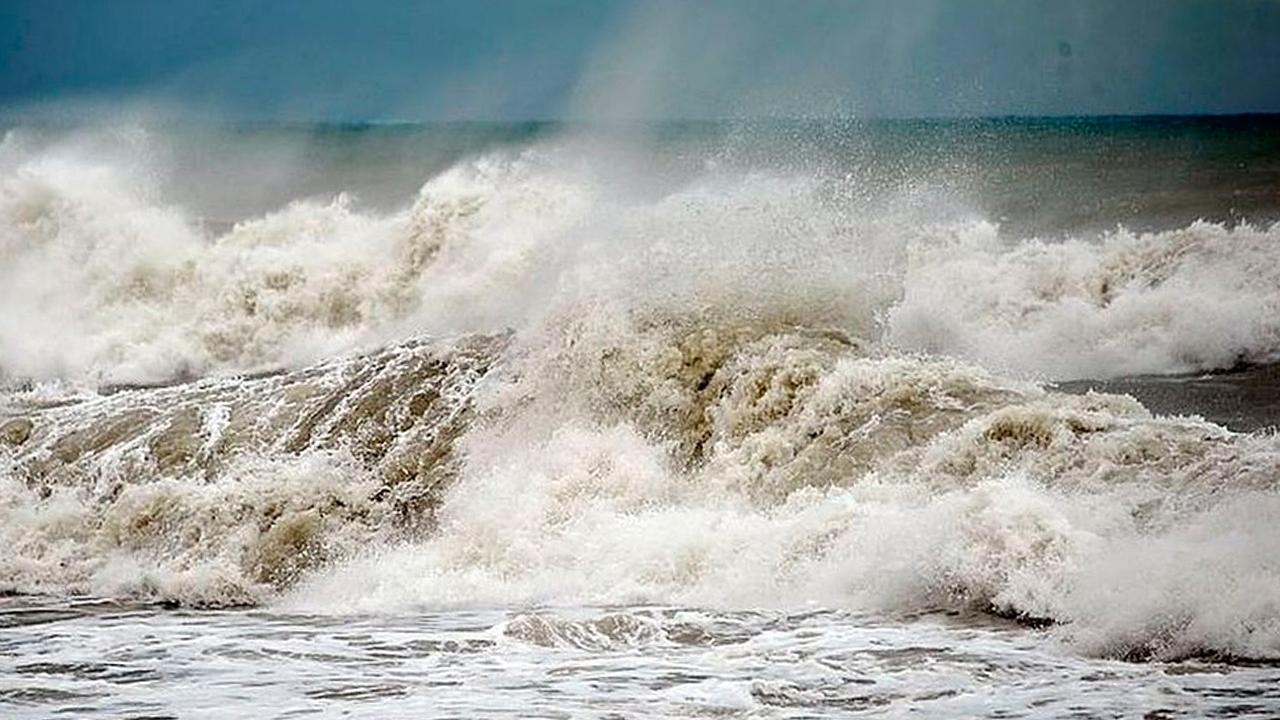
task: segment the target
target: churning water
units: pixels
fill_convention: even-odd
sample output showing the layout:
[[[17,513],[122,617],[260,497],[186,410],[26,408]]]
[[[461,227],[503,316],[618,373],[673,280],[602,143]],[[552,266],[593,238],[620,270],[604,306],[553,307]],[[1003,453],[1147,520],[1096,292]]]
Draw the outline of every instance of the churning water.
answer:
[[[1273,365],[1280,354],[1280,126],[1263,117],[1226,120],[972,121],[941,123],[694,125],[601,129],[536,126],[10,130],[0,145],[0,584],[0,705],[8,716],[267,716],[812,717],[816,715],[1270,717],[1280,709],[1280,444]]]

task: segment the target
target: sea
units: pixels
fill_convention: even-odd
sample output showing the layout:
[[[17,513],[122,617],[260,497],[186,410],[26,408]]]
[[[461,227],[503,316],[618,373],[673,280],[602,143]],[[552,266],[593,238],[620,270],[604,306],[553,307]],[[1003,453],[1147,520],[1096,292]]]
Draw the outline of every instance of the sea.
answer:
[[[1280,710],[1280,116],[877,120],[786,119],[632,123],[267,124],[136,119],[0,125],[0,718],[1277,718]]]

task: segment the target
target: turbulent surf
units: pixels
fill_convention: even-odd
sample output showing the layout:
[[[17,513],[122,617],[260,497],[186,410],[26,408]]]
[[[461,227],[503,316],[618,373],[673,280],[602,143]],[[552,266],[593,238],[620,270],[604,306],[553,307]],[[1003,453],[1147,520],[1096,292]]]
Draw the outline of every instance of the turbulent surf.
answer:
[[[1043,187],[996,198],[937,169],[886,168],[874,147],[833,162],[808,146],[800,162],[734,155],[732,138],[668,141],[657,154],[610,139],[524,135],[460,155],[400,202],[321,192],[239,217],[210,218],[168,189],[154,162],[101,148],[171,143],[149,131],[55,139],[14,129],[0,146],[0,539],[0,590],[12,594],[174,603],[193,608],[257,607],[325,616],[517,607],[633,608],[576,625],[534,613],[504,626],[506,635],[539,645],[680,642],[689,628],[645,607],[687,607],[719,612],[829,611],[901,622],[935,613],[1014,620],[1065,644],[1072,655],[1137,660],[1199,658],[1280,661],[1280,439],[1270,431],[1223,427],[1192,406],[1157,416],[1131,395],[1068,391],[1058,381],[1226,371],[1280,361],[1280,228],[1265,215],[1090,225],[988,211],[1034,199]],[[1019,143],[1044,141],[1035,127],[1002,129]],[[787,688],[763,689],[752,702],[793,698]]]

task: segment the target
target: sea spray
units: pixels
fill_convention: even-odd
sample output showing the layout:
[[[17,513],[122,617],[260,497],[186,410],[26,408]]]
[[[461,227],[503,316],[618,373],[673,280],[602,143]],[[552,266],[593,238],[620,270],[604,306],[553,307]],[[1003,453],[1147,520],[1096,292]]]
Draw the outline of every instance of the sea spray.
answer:
[[[1212,224],[1058,239],[1011,237],[985,218],[936,217],[921,194],[858,196],[845,179],[708,164],[700,171],[658,180],[580,157],[581,145],[548,143],[466,160],[428,180],[401,210],[376,211],[347,196],[306,200],[215,230],[109,164],[10,149],[1,179],[0,370],[9,389],[0,408],[0,531],[10,551],[0,564],[4,589],[339,613],[513,604],[663,603],[728,609],[830,607],[889,616],[937,611],[989,614],[1042,625],[1081,652],[1133,659],[1217,655],[1270,660],[1280,654],[1278,539],[1280,451],[1274,434],[1237,434],[1194,417],[1156,417],[1128,396],[1056,393],[1042,379],[1215,370],[1277,359],[1277,227]]]

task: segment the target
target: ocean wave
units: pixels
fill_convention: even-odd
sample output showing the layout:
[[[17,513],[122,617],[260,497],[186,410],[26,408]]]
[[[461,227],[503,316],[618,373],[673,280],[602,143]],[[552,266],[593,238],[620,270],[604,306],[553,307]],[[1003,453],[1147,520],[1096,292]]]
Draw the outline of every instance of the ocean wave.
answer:
[[[266,603],[324,613],[483,604],[660,602],[737,607],[815,605],[901,613],[962,608],[1053,625],[1055,634],[1081,651],[1117,657],[1280,657],[1279,439],[1271,433],[1238,434],[1194,417],[1155,417],[1129,396],[1056,393],[1037,379],[1213,369],[1277,359],[1277,229],[1196,224],[1175,231],[1012,242],[986,221],[936,221],[916,201],[847,203],[820,178],[714,170],[656,189],[554,145],[479,158],[428,180],[411,206],[390,215],[362,210],[355,200],[303,201],[214,235],[181,210],[156,202],[117,167],[13,150],[0,162],[0,302],[0,367],[10,386],[0,413],[0,584],[13,592],[75,592],[172,600],[202,606]],[[597,642],[597,630],[548,630],[531,621],[510,631],[553,636],[548,642]]]
[[[211,606],[257,603],[297,579],[303,571],[347,555],[374,539],[401,540],[431,531],[440,490],[458,473],[454,443],[470,424],[474,386],[487,370],[503,337],[439,344],[411,343],[345,360],[335,360],[292,373],[217,379],[156,389],[126,389],[108,396],[68,396],[42,388],[11,395],[0,414],[0,513],[6,521],[0,534],[12,550],[0,563],[0,586],[16,592],[76,592],[157,598]]]
[[[268,602],[311,612],[397,612],[415,608],[500,604],[654,602],[735,607],[811,605],[891,612],[975,610],[1055,625],[1054,633],[1083,651],[1119,657],[1178,657],[1201,653],[1274,659],[1280,651],[1275,523],[1280,517],[1280,446],[1275,435],[1239,435],[1194,418],[1156,418],[1127,396],[1062,394],[950,360],[888,354],[827,334],[765,326],[721,331],[712,343],[706,330],[645,325],[636,334],[632,358],[598,343],[555,358],[502,338],[422,345],[262,379],[127,391],[79,403],[33,408],[6,423],[4,526],[10,552],[0,570],[9,590],[121,594],[209,605]],[[703,350],[677,357],[642,350],[663,345]],[[565,393],[577,383],[598,388],[595,396]]]
[[[1199,221],[1179,230],[1138,234],[1121,229],[1093,241],[1074,239],[1052,243],[1029,241],[1010,246],[990,232],[961,235],[941,246],[919,248],[905,274],[903,298],[889,312],[887,336],[898,346],[960,356],[998,368],[1060,379],[1101,378],[1140,374],[1185,373],[1276,361],[1280,348],[1280,327],[1274,320],[1280,307],[1280,271],[1275,260],[1280,228],[1228,227]]]
[[[180,208],[163,204],[142,171],[81,153],[7,149],[0,161],[0,301],[11,310],[0,317],[0,374],[14,380],[64,379],[89,384],[137,383],[301,365],[340,353],[424,334],[530,330],[550,312],[591,312],[597,305],[660,310],[672,318],[710,313],[787,315],[795,325],[829,325],[866,341],[962,358],[1023,377],[1062,379],[1211,370],[1280,359],[1279,228],[1228,227],[1202,222],[1180,229],[1139,234],[1120,229],[1099,238],[1009,239],[985,219],[932,218],[927,192],[865,199],[827,178],[715,169],[654,188],[606,160],[594,164],[579,146],[542,145],[468,160],[426,181],[412,205],[392,214],[362,210],[352,198],[301,200],[264,217],[245,219],[220,234]]]

